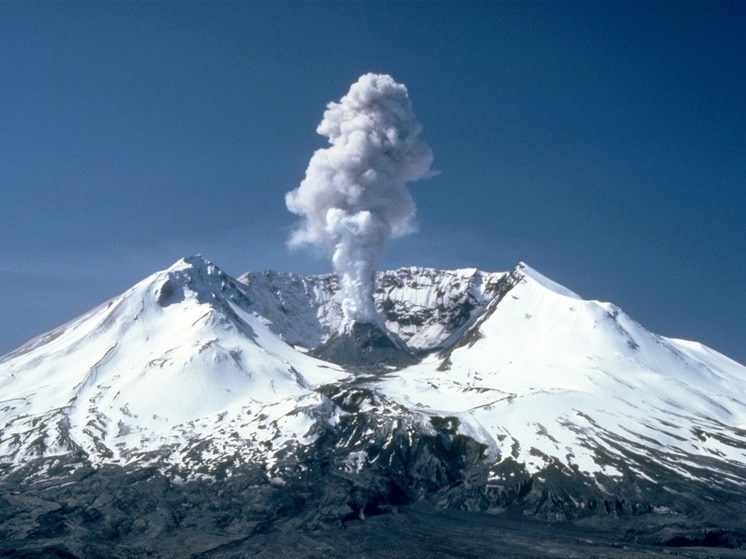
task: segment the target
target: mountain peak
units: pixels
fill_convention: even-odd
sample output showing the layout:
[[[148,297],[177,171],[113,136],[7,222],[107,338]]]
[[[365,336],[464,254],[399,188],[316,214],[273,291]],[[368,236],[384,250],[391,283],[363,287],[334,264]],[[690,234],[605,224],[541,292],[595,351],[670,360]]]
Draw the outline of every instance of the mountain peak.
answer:
[[[200,254],[194,254],[181,258],[164,271],[179,271],[189,269],[195,269],[206,270],[212,266],[216,266],[213,263]]]
[[[167,269],[152,276],[148,280],[152,285],[152,293],[157,303],[162,307],[184,300],[188,296],[194,297],[198,302],[210,302],[222,299],[221,293],[228,299],[245,298],[243,292],[235,286],[235,281],[217,266],[199,254],[180,259]]]
[[[548,278],[525,263],[526,262],[520,261],[513,273],[521,277],[530,279],[547,289],[557,294],[576,299],[582,299],[579,295],[563,286]]]
[[[190,256],[186,256],[178,260],[161,273],[186,273],[194,277],[195,274],[203,276],[225,276],[225,273],[217,266],[200,254],[195,254]]]

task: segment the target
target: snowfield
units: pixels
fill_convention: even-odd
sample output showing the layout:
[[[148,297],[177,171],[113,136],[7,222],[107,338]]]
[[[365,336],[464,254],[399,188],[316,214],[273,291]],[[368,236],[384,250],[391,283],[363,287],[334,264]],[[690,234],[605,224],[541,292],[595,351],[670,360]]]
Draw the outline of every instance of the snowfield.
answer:
[[[287,450],[309,445],[351,411],[329,395],[334,391],[365,389],[370,395],[360,406],[383,417],[408,417],[425,432],[432,432],[428,418],[455,418],[456,431],[486,446],[485,460],[496,467],[509,461],[523,465],[531,476],[560,465],[602,484],[627,476],[656,481],[645,465],[651,459],[671,474],[731,486],[746,486],[746,368],[700,344],[665,338],[648,332],[613,304],[585,300],[522,263],[510,273],[410,268],[378,273],[375,299],[387,328],[423,357],[416,365],[364,377],[307,354],[341,326],[342,314],[336,278],[332,275],[303,277],[273,272],[249,273],[235,280],[201,257],[189,257],[139,283],[125,293],[0,359],[0,461],[18,467],[37,457],[79,452],[94,464],[154,463],[186,469],[224,462],[263,464],[273,479],[282,480],[273,467]],[[360,471],[368,457],[356,439],[345,462],[350,471]],[[374,427],[357,435],[362,440],[375,434]]]

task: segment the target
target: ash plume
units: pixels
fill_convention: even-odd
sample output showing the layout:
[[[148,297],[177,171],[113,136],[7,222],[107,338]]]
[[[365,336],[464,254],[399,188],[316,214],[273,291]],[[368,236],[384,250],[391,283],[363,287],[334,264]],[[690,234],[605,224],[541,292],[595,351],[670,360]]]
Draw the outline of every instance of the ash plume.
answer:
[[[341,284],[345,323],[381,323],[373,302],[374,275],[385,244],[390,238],[405,235],[415,230],[415,204],[405,185],[409,182],[429,176],[433,157],[431,150],[418,136],[421,128],[414,115],[406,87],[396,82],[391,76],[370,73],[361,76],[340,101],[329,103],[316,132],[328,138],[330,146],[316,151],[310,159],[304,179],[298,188],[286,194],[286,205],[290,211],[302,217],[302,221],[288,241],[291,248],[306,245],[321,247],[330,254]]]

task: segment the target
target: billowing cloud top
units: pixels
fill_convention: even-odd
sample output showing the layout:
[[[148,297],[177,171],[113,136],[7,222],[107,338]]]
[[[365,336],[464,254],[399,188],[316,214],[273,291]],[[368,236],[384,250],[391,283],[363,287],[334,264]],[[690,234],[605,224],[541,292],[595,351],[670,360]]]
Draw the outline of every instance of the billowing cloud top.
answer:
[[[413,113],[406,87],[389,76],[369,73],[360,77],[339,103],[330,102],[316,131],[329,139],[330,147],[317,150],[312,157],[300,186],[286,195],[286,203],[289,210],[303,218],[301,225],[293,233],[289,242],[291,248],[307,244],[325,248],[332,254],[334,266],[340,276],[345,297],[345,314],[349,321],[378,322],[373,306],[373,275],[386,242],[392,236],[399,236],[415,231],[415,205],[404,184],[428,176],[433,157],[429,147],[417,137],[421,128]]]

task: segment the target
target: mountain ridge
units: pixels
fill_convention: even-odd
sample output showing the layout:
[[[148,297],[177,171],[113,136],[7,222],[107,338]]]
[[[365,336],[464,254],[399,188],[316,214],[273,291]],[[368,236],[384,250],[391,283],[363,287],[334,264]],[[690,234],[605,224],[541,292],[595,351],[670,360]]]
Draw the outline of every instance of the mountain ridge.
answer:
[[[333,339],[343,326],[338,286],[334,275],[302,276],[267,271],[232,278],[200,256],[183,259],[84,315],[0,358],[0,478],[29,487],[51,476],[73,479],[150,472],[149,476],[192,487],[250,478],[258,494],[245,499],[258,511],[281,501],[285,516],[262,516],[272,524],[296,517],[305,527],[332,524],[389,512],[426,499],[438,508],[496,512],[512,510],[555,521],[646,514],[656,535],[677,521],[712,524],[732,531],[742,510],[739,497],[746,486],[746,368],[698,343],[674,340],[650,333],[613,304],[585,300],[522,263],[508,273],[487,273],[472,269],[442,271],[426,268],[406,268],[378,273],[374,298],[386,329],[407,344],[416,360],[361,371],[314,358],[314,350]]]
[[[332,275],[302,277],[277,273],[247,274],[235,281],[201,256],[186,258],[70,323],[30,342],[2,359],[4,391],[15,385],[16,369],[23,372],[29,392],[34,386],[33,374],[41,375],[56,394],[52,410],[67,409],[73,425],[92,423],[104,400],[113,414],[123,391],[136,389],[131,380],[121,381],[123,368],[148,385],[147,394],[136,391],[107,422],[120,424],[119,431],[131,429],[142,416],[157,417],[138,426],[151,429],[161,421],[177,424],[229,411],[236,402],[268,405],[287,398],[310,397],[318,386],[341,381],[352,372],[312,358],[313,351],[338,333],[342,321],[337,288]],[[614,385],[632,387],[622,376],[637,375],[640,384],[657,368],[674,372],[692,386],[708,377],[723,393],[723,383],[744,384],[738,373],[744,368],[695,343],[682,343],[651,334],[611,303],[588,302],[522,263],[509,273],[489,274],[472,269],[444,271],[422,268],[405,268],[380,274],[375,296],[387,329],[407,342],[413,342],[423,362],[406,361],[394,380],[374,387],[400,398],[398,385],[443,382],[439,389],[427,389],[431,400],[449,386],[465,385],[471,392],[506,394],[511,385],[524,398],[543,387],[555,391],[607,391],[606,386],[593,384],[605,373]],[[738,419],[737,427],[746,426],[746,403],[730,396],[732,409],[721,403],[689,386],[687,395],[697,394],[708,415],[724,420],[729,415]],[[80,375],[72,390],[61,388],[71,380],[47,374],[39,363],[52,360],[57,370],[72,360]],[[318,345],[298,351],[297,322],[313,333],[306,340],[318,339]],[[147,359],[131,361],[123,346],[150,348]],[[451,394],[470,404],[488,405],[461,390]],[[520,376],[533,375],[535,387],[523,386],[510,371],[515,368]],[[475,385],[485,366],[495,388]],[[659,373],[654,380],[680,386],[681,380]],[[180,385],[180,399],[166,398],[172,382]],[[104,382],[101,375],[115,361],[117,372]],[[547,375],[529,372],[536,369],[566,372]],[[79,402],[87,398],[91,404],[87,413]],[[585,344],[597,351],[579,355]],[[19,409],[13,404],[6,406],[6,415]],[[510,340],[510,348],[500,349],[501,340]],[[715,374],[713,362],[726,369]],[[710,359],[710,364],[695,361],[702,356]],[[609,370],[608,360],[621,370]],[[31,354],[30,364],[22,361]]]

